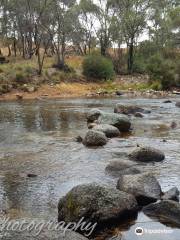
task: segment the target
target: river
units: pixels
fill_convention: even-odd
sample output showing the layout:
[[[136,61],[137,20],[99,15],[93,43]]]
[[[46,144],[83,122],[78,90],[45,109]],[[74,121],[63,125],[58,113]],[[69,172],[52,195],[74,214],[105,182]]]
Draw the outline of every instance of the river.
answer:
[[[115,98],[83,98],[81,99],[69,99],[13,102],[0,102],[0,207],[2,214],[14,219],[21,219],[25,218],[42,219],[57,218],[57,205],[59,198],[66,194],[72,187],[83,183],[96,182],[106,185],[115,187],[117,179],[109,175],[105,172],[105,168],[110,161],[115,158],[123,158],[125,154],[129,153],[137,144],[150,146],[158,148],[167,154],[164,163],[146,164],[146,169],[152,171],[159,181],[164,192],[172,187],[177,186],[180,190],[180,109],[175,106],[175,99],[172,99],[173,103],[163,104],[164,99],[137,99]],[[108,112],[113,112],[115,104],[120,102],[123,104],[135,104],[152,110],[151,114],[142,119],[132,117],[133,129],[132,134],[110,140],[106,146],[102,148],[87,148],[73,139],[78,135],[84,135],[87,129],[86,114],[91,108],[98,108]],[[140,239],[147,240],[151,239],[156,240],[180,240],[180,229],[170,228],[160,223],[156,219],[151,219],[139,212],[137,219],[108,231],[105,238],[100,235],[99,239],[109,239],[115,232],[122,234],[122,240],[134,240],[139,239],[134,232],[136,227],[140,226],[144,228],[157,229],[169,229],[173,232],[159,235],[146,234]],[[179,126],[173,130],[169,127],[174,120]],[[36,178],[28,178],[26,174],[37,174]]]

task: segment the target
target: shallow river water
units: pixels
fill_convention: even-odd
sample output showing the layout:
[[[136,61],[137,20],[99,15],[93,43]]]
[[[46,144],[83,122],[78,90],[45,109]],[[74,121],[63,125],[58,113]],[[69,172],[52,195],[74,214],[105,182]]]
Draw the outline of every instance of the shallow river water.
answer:
[[[158,148],[165,152],[166,158],[163,163],[149,164],[144,168],[153,172],[160,182],[163,190],[167,190],[172,187],[177,186],[180,190],[180,108],[175,107],[175,99],[173,99],[173,103],[163,104],[164,99],[136,99],[114,98],[101,98],[97,99],[71,99],[32,101],[12,102],[0,102],[0,207],[2,216],[6,215],[13,219],[33,218],[34,219],[50,219],[57,218],[57,205],[59,198],[67,193],[72,187],[82,183],[97,182],[105,185],[112,186],[116,185],[117,179],[105,173],[105,167],[114,158],[122,158],[134,148],[137,144],[142,145],[146,145]],[[98,108],[108,112],[113,112],[114,107],[117,102],[135,104],[152,110],[151,114],[142,119],[132,118],[133,128],[132,134],[110,140],[106,146],[102,148],[92,149],[87,148],[73,140],[78,135],[84,135],[87,129],[86,114],[91,108]],[[155,219],[151,219],[140,213],[138,217],[129,223],[120,226],[108,232],[106,236],[100,235],[99,239],[108,239],[115,234],[121,233],[123,237],[116,239],[131,240],[141,239],[146,240],[152,239],[155,240],[180,240],[180,229],[170,228],[160,223]],[[135,235],[135,229],[140,226],[146,229],[158,229],[173,230],[168,233],[154,234],[147,233],[140,237]],[[169,127],[174,120],[179,126],[173,130]],[[26,174],[36,174],[37,178],[28,178]]]

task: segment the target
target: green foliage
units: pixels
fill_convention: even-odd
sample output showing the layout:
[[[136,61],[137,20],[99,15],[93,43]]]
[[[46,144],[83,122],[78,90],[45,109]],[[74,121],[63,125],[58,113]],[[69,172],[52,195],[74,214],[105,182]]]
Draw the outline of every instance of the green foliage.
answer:
[[[28,83],[28,77],[24,72],[18,71],[20,72],[17,72],[15,77],[15,81],[20,84],[24,84]]]
[[[147,66],[148,71],[150,76],[150,79],[153,81],[159,81],[161,84],[163,89],[166,90],[176,85],[175,83],[176,67],[175,63],[172,60],[168,59],[164,59],[161,55],[157,54],[150,58],[149,63]]]
[[[144,57],[137,56],[134,60],[133,68],[133,72],[136,73],[142,74],[146,72],[146,64],[143,58]]]
[[[102,79],[106,80],[113,79],[115,75],[115,74],[112,62],[110,59],[103,57],[99,55],[91,55],[87,57],[86,57],[83,62],[83,73],[86,77],[91,78],[99,79],[102,80]]]
[[[160,81],[157,81],[153,82],[150,86],[150,88],[156,91],[161,91],[162,89],[162,85]]]

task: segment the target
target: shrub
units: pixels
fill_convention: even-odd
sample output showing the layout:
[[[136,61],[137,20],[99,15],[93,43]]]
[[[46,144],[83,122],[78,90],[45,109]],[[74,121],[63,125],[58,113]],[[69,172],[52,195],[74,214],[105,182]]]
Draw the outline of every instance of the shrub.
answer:
[[[113,65],[111,60],[108,59],[99,55],[91,55],[87,57],[86,57],[83,62],[83,73],[86,77],[98,79],[102,80],[102,79],[106,80],[110,79],[114,79],[113,78],[115,74]]]
[[[175,63],[172,60],[168,59],[167,60],[162,57],[161,55],[157,54],[151,57],[147,66],[147,69],[149,73],[151,81],[160,81],[161,84],[163,89],[166,90],[176,85],[175,83],[176,67]]]
[[[152,83],[150,87],[152,89],[156,91],[161,91],[162,89],[162,85],[160,81],[156,81]]]
[[[29,78],[28,78],[27,74],[26,74],[23,72],[17,72],[15,77],[15,81],[20,84],[25,84],[29,82]]]
[[[144,74],[146,71],[146,65],[143,58],[139,56],[137,56],[134,60],[133,68],[133,72],[135,73]]]

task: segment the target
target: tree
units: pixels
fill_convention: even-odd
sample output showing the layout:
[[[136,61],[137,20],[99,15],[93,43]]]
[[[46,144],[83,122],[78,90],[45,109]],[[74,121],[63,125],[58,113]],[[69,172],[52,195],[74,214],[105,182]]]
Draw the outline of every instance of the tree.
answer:
[[[145,28],[146,27],[147,17],[147,13],[149,6],[149,1],[145,0],[114,0],[116,1],[112,2],[112,6],[116,9],[116,15],[119,22],[119,25],[121,25],[124,41],[126,42],[128,50],[128,64],[127,62],[128,68],[128,72],[131,74],[133,72],[134,54],[134,46],[136,42],[136,41]]]

